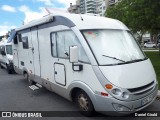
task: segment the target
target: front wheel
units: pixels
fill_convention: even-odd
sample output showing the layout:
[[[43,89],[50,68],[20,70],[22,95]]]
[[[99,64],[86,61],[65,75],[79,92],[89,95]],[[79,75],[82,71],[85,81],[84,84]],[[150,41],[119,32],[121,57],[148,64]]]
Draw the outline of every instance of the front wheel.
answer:
[[[0,68],[3,69],[4,68],[1,64],[0,62]]]
[[[77,105],[80,110],[81,113],[86,116],[89,117],[93,116],[94,112],[94,108],[92,102],[87,94],[82,90],[81,90],[76,93],[76,97],[75,101]]]

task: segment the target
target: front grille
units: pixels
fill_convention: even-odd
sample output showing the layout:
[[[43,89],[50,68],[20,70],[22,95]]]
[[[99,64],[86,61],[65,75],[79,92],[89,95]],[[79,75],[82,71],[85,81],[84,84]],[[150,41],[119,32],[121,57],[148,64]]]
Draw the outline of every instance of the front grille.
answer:
[[[144,86],[136,88],[129,89],[127,90],[133,93],[139,92],[138,93],[141,91],[145,92],[153,88],[150,88],[153,86],[154,82],[153,80],[152,82]],[[148,89],[147,90],[147,88],[148,88]],[[142,92],[141,93],[142,95]]]

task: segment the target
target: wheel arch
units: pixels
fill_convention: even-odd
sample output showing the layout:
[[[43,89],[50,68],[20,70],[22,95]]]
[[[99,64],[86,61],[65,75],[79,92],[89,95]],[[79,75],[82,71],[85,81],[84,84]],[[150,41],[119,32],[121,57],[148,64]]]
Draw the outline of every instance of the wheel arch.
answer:
[[[76,81],[72,83],[71,83],[68,88],[70,100],[73,101],[74,101],[74,99],[75,95],[78,90],[83,90],[89,97],[95,109],[96,109],[96,102],[95,95],[93,94],[95,94],[93,90],[85,83],[81,81]]]

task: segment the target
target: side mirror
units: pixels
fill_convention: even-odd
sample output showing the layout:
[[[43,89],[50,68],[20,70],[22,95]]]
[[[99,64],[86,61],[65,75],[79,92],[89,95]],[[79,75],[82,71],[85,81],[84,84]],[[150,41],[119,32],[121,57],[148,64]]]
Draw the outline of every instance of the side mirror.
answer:
[[[70,46],[69,50],[70,62],[73,63],[78,63],[78,55],[79,57],[78,53],[79,51],[78,50],[78,46]]]
[[[1,51],[2,56],[3,55],[6,55],[5,51]]]
[[[83,70],[83,65],[81,64],[75,64],[73,63],[78,63],[79,57],[79,53],[78,46],[70,46],[69,50],[70,54],[69,53],[70,59],[71,64],[72,62],[72,67],[73,71],[75,71],[79,72]]]

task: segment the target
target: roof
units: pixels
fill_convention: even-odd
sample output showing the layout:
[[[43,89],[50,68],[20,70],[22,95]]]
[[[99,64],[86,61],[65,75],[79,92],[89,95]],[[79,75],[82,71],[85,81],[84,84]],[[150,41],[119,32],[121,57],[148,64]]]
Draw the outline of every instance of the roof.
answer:
[[[83,15],[77,14],[64,13],[60,15],[55,15],[51,14],[42,18],[41,19],[30,22],[22,26],[21,27],[16,29],[16,31],[22,30],[28,28],[42,24],[50,22],[54,22],[58,25],[62,24],[63,25],[67,25],[65,26],[71,27],[75,26],[79,29],[81,30],[84,29],[117,29],[128,30],[128,28],[121,22],[117,20],[109,18],[97,16],[85,15],[84,13]]]

